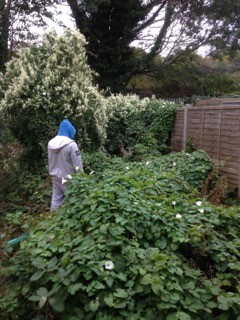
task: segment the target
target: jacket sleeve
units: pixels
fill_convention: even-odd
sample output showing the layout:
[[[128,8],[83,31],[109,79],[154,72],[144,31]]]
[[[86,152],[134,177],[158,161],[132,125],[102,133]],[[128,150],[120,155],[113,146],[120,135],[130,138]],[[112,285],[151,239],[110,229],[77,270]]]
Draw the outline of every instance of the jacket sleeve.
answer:
[[[70,153],[71,161],[73,166],[76,171],[83,171],[83,165],[82,160],[81,153],[76,142],[72,142],[70,146],[71,149]]]

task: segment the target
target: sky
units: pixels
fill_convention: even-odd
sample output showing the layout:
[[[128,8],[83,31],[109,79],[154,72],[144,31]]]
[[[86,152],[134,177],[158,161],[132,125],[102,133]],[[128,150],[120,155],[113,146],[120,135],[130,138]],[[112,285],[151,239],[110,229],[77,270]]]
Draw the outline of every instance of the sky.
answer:
[[[48,26],[42,30],[44,31],[42,32],[46,32],[54,30],[58,33],[60,34],[61,33],[64,31],[64,27],[65,26],[66,27],[73,29],[75,29],[75,24],[74,20],[71,16],[71,9],[70,11],[69,5],[58,5],[57,8],[58,6],[57,10],[60,11],[56,14],[55,15],[55,22],[49,19],[46,19]],[[63,26],[60,25],[62,24],[65,25]]]
[[[48,32],[54,30],[59,34],[63,33],[65,27],[67,27],[71,29],[75,29],[75,24],[74,20],[71,16],[71,11],[68,4],[64,4],[66,5],[58,5],[58,11],[59,11],[55,16],[55,22],[51,21],[50,19],[46,19],[48,24],[47,27],[42,30],[42,33]],[[150,34],[150,37],[153,36],[158,33],[159,29],[158,26],[154,26],[154,27],[148,30],[146,30],[145,34]],[[141,47],[148,51],[146,44],[144,41],[139,41],[137,40],[132,43],[133,46]],[[208,54],[209,48],[205,46],[198,49],[197,53],[203,56],[205,56]],[[164,52],[160,53],[164,56]],[[151,41],[148,43],[151,44]]]

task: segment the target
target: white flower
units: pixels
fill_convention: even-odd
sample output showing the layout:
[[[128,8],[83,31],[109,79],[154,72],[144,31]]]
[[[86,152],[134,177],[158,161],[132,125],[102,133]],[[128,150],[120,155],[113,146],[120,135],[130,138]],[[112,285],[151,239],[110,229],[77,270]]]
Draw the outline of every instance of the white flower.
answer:
[[[92,175],[95,171],[92,171],[88,174]]]
[[[105,269],[110,270],[114,268],[114,265],[112,261],[108,261],[106,262],[105,263]]]
[[[129,168],[130,167],[126,166],[126,169],[129,170]]]
[[[176,166],[176,162],[175,163],[174,161],[173,166]]]
[[[139,202],[134,202],[134,205],[137,205],[138,203]]]
[[[200,209],[199,210],[200,213],[204,213],[204,209],[202,208]]]
[[[201,201],[197,201],[196,204],[197,206],[201,206],[202,204],[202,202]]]
[[[172,205],[175,206],[177,204],[176,201],[172,201]]]
[[[67,178],[71,180],[72,178],[72,176],[71,175],[67,175]]]
[[[161,206],[161,203],[158,203],[155,205],[160,206]]]
[[[182,215],[178,213],[177,215],[176,213],[176,218],[179,219],[183,218],[182,217]]]
[[[79,167],[77,165],[75,168],[76,173],[78,170],[79,172]]]
[[[149,165],[150,163],[150,161],[148,161],[147,160],[146,165]]]
[[[64,184],[68,181],[66,179],[62,178],[62,184]]]

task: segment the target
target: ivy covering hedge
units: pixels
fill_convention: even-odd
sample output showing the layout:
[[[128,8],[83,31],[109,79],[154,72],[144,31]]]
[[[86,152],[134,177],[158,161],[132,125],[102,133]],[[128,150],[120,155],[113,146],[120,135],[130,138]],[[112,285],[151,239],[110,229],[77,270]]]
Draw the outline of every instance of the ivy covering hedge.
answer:
[[[114,154],[120,154],[120,146],[130,150],[138,144],[144,145],[149,152],[158,151],[165,154],[169,149],[169,142],[175,118],[177,105],[153,98],[149,99],[149,98],[140,99],[137,95],[128,95],[124,96],[120,94],[108,97],[107,102],[108,123],[107,128],[107,138],[104,145],[107,151]]]
[[[239,263],[240,254],[239,247],[239,207],[226,208],[213,206],[200,197],[197,189],[207,177],[212,165],[210,159],[203,151],[190,154],[182,153],[146,159],[141,162],[129,162],[99,154],[95,159],[96,167],[91,156],[86,157],[86,174],[73,176],[68,188],[67,201],[60,211],[51,214],[32,231],[28,240],[23,242],[17,255],[10,261],[6,273],[13,283],[4,289],[5,293],[0,300],[0,308],[5,318],[33,320],[61,319],[68,320],[91,319],[129,319],[164,320],[239,319],[240,310]]]

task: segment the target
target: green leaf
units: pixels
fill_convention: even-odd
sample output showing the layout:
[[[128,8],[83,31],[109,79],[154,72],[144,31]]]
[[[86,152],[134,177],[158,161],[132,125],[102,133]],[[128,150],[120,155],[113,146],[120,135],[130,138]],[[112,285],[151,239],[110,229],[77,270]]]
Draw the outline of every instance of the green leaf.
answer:
[[[173,251],[176,251],[177,250],[179,246],[176,244],[172,243],[170,246]]]
[[[67,290],[62,290],[55,295],[50,298],[49,297],[49,302],[53,309],[57,312],[63,312],[65,309],[65,301],[68,295],[68,294]]]
[[[170,294],[171,299],[175,301],[179,301],[180,297],[178,293],[171,293],[171,296]]]
[[[39,269],[45,269],[46,265],[46,263],[44,263],[41,259],[37,258],[37,259],[33,261],[33,265],[37,267]]]
[[[38,271],[31,276],[30,281],[36,281],[40,279],[44,273],[45,272],[40,270]]]
[[[164,238],[163,237],[159,243],[159,247],[162,249],[165,249],[167,246],[167,240]]]
[[[106,280],[106,284],[107,283],[109,287],[112,287],[113,282],[113,278],[107,278]]]
[[[162,285],[158,283],[152,283],[151,286],[153,292],[157,295],[161,292],[163,291],[163,285]]]
[[[127,278],[125,274],[123,273],[119,273],[117,276],[118,278],[125,282],[126,280],[127,282]]]
[[[228,310],[229,308],[228,303],[227,302],[223,302],[218,305],[219,309],[224,310]]]
[[[166,319],[167,320],[178,320],[176,316],[176,314],[172,314],[174,313],[170,314],[169,314]]]
[[[49,262],[47,268],[50,269],[54,267],[54,265],[55,267],[58,261],[57,257],[55,255]]]
[[[99,290],[106,288],[105,287],[101,282],[97,281],[96,281],[94,285],[94,289]]]
[[[219,303],[218,307],[220,308],[218,309],[224,310],[228,310],[229,308],[227,298],[223,296],[219,296],[217,299]]]
[[[75,284],[71,284],[68,286],[68,290],[71,295],[73,295],[78,291],[84,287],[82,283],[73,283]]]
[[[119,288],[118,287],[114,293],[114,296],[120,298],[127,298],[128,297],[128,293],[124,290]]]
[[[140,293],[144,291],[144,287],[142,285],[138,284],[137,284],[134,289],[136,293]]]
[[[60,285],[57,283],[55,283],[52,288],[48,293],[48,296],[50,296],[58,292],[60,288]]]
[[[106,233],[109,226],[109,223],[105,224],[102,224],[99,229],[99,231],[101,234],[105,234]]]
[[[44,306],[47,300],[47,296],[41,296],[40,300],[39,301],[39,305],[38,305],[40,309]]]
[[[97,207],[97,203],[94,204],[90,207],[91,211],[95,211],[96,207]]]
[[[34,296],[30,296],[28,299],[28,300],[33,301],[39,301],[40,300],[40,296],[32,295]]]
[[[178,311],[176,315],[177,319],[182,320],[191,320],[191,318],[188,314],[184,313],[186,312]]]
[[[117,222],[115,223],[120,223],[124,218],[120,216],[116,217],[115,221]]]
[[[37,295],[42,296],[48,296],[48,290],[44,287],[40,287],[37,291]]]
[[[209,288],[212,294],[218,296],[220,291],[219,287],[214,286]]]
[[[98,300],[92,301],[94,300],[92,300],[89,305],[90,310],[93,312],[94,312],[98,309],[100,304]]]
[[[140,284],[144,285],[148,285],[152,283],[152,279],[151,274],[145,274],[143,278],[140,280]]]
[[[183,270],[181,268],[177,267],[175,269],[175,273],[181,276],[182,274],[183,276]]]
[[[104,299],[105,303],[110,307],[112,307],[113,303],[113,296],[114,295],[110,294],[104,297]]]

